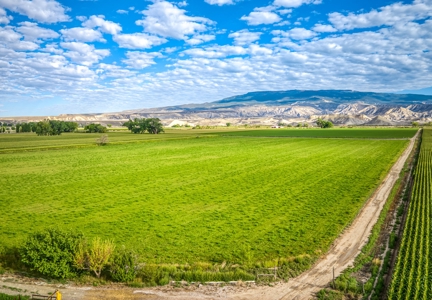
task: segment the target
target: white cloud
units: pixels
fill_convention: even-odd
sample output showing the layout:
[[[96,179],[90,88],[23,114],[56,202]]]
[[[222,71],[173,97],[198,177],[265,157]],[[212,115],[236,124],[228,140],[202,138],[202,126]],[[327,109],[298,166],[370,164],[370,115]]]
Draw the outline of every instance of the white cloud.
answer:
[[[3,8],[0,7],[0,24],[8,24],[13,18],[12,16],[8,16],[6,12]]]
[[[215,39],[215,35],[202,34],[200,35],[196,35],[185,41],[189,44],[192,45],[196,45],[211,41]]]
[[[323,2],[320,0],[275,0],[273,4],[274,5],[276,6],[289,7],[295,8],[300,6],[304,4],[319,4]]]
[[[213,21],[206,18],[186,16],[186,11],[166,1],[158,1],[148,6],[147,10],[141,11],[145,16],[143,20],[136,21],[136,24],[144,27],[144,31],[164,37],[169,37],[181,40],[181,39],[186,40],[188,35],[194,35],[197,33],[208,30],[207,25],[213,24]]]
[[[218,5],[218,6],[234,4],[233,0],[205,0],[206,3],[213,5]]]
[[[9,10],[26,16],[39,22],[46,23],[54,23],[68,21],[71,19],[65,13],[67,9],[58,2],[54,0],[0,0],[0,7],[5,8]]]
[[[143,69],[147,67],[155,64],[154,59],[154,58],[158,57],[162,57],[162,54],[161,54],[157,52],[145,52],[133,51],[129,51],[125,53],[127,58],[121,61],[126,64],[129,68],[138,69]]]
[[[0,27],[0,45],[2,45],[8,49],[16,50],[21,51],[33,51],[39,48],[39,45],[33,42],[29,41],[25,41],[21,40],[23,36],[15,31],[14,31],[12,27],[7,26],[5,27]]]
[[[314,37],[317,35],[314,31],[308,30],[304,28],[293,28],[293,29],[286,31],[276,30],[272,31],[273,36],[274,35],[278,35],[296,40],[300,40],[309,39]]]
[[[313,31],[318,32],[335,32],[337,31],[334,27],[330,25],[316,24],[312,29]]]
[[[110,51],[107,49],[95,49],[94,46],[79,42],[63,42],[59,44],[63,48],[70,51],[64,53],[64,56],[70,58],[74,62],[86,66],[90,66],[98,62],[104,58],[110,55]]]
[[[151,35],[147,34],[139,33],[135,33],[133,34],[120,34],[113,37],[113,40],[119,44],[120,48],[137,49],[147,49],[167,42],[166,39]]]
[[[256,11],[251,12],[248,16],[243,16],[239,19],[246,21],[249,25],[272,24],[278,22],[282,20],[280,16],[277,14],[273,12],[267,11],[258,11],[255,9]]]
[[[29,22],[25,21],[27,22],[23,22],[19,23],[20,27],[17,27],[16,31],[20,32],[24,37],[24,39],[30,41],[34,41],[50,39],[54,39],[59,37],[58,33],[50,29],[40,27],[35,23]]]
[[[403,4],[399,2],[381,8],[377,10],[373,10],[367,13],[362,13],[358,14],[350,13],[347,16],[337,12],[329,14],[329,20],[338,30],[349,30],[357,28],[367,28],[386,25],[394,25],[400,23],[404,23],[416,20],[424,19],[432,16],[432,4],[424,0],[422,1],[416,1],[412,4]]]
[[[92,28],[97,28],[101,31],[108,34],[115,35],[122,31],[122,27],[118,24],[111,21],[109,21],[105,20],[103,15],[97,16],[94,15],[81,24],[85,27]]]
[[[246,29],[244,29],[239,31],[231,33],[227,36],[230,38],[233,38],[236,45],[244,45],[252,43],[260,39],[261,32],[251,32]]]
[[[100,41],[105,42],[105,41],[102,36],[102,34],[98,31],[93,29],[80,27],[76,27],[72,28],[59,30],[65,40],[68,41],[89,42]]]
[[[117,13],[122,14],[128,14],[128,11],[119,9],[119,10],[116,11]]]

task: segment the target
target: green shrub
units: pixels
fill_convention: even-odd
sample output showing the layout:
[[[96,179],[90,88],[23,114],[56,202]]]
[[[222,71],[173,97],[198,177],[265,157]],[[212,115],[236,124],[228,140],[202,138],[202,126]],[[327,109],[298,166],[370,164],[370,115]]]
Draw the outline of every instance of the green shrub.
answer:
[[[63,279],[72,277],[76,275],[76,270],[73,265],[75,252],[78,245],[83,238],[83,234],[75,234],[70,232],[57,229],[46,229],[48,230],[31,235],[20,250],[21,258],[22,262],[28,266],[29,266],[32,271],[36,271],[46,276],[54,278],[61,278]]]
[[[139,265],[138,264],[139,258],[138,260],[138,255],[133,252],[134,251],[126,250],[124,246],[121,250],[116,251],[112,259],[110,268],[111,276],[114,281],[123,282],[132,282],[136,277]]]

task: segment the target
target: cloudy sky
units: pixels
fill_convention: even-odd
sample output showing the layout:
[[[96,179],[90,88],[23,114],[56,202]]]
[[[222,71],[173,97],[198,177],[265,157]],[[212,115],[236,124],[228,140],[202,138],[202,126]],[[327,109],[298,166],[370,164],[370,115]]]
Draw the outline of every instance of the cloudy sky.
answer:
[[[54,115],[65,113],[111,112],[121,110],[213,101],[237,94],[260,90],[323,89],[350,89],[364,91],[395,91],[431,88],[432,82],[432,0],[395,1],[381,0],[348,1],[344,0],[196,0],[176,1],[156,0],[152,1],[122,0],[0,0],[0,116],[41,115]]]

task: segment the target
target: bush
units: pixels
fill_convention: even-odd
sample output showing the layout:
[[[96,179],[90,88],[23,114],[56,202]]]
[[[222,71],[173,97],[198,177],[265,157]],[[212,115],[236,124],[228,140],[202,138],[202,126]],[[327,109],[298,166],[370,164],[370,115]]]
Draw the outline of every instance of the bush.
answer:
[[[31,271],[36,271],[46,276],[54,278],[61,278],[63,279],[72,277],[76,275],[76,270],[73,264],[74,260],[74,255],[78,245],[83,238],[83,234],[75,234],[70,232],[57,229],[48,229],[42,232],[34,234],[28,238],[20,252],[23,263],[30,267]]]
[[[123,247],[123,248],[117,251],[112,258],[110,270],[112,279],[119,282],[132,282],[136,278],[137,272],[139,268],[138,261],[139,261],[138,256],[133,251],[127,250]]]
[[[0,300],[24,300],[31,299],[27,296],[23,296],[21,295],[15,296],[8,295],[6,294],[0,293]]]

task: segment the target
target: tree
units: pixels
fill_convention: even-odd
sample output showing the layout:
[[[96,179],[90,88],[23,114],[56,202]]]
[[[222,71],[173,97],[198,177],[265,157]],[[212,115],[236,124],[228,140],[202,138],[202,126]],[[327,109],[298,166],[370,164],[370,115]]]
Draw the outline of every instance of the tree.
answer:
[[[45,121],[41,121],[36,124],[36,134],[39,136],[44,136],[51,135],[52,129],[48,120],[43,120]]]
[[[326,121],[320,118],[318,118],[318,120],[316,122],[317,126],[321,127],[322,128],[331,128],[333,127],[333,123],[330,121]]]
[[[162,132],[164,132],[163,126],[160,119],[158,118],[148,118],[150,119],[146,119],[146,127],[147,131],[151,134],[158,134]]]
[[[96,139],[96,144],[99,146],[104,146],[108,144],[109,142],[108,137],[109,136],[105,134],[100,137],[101,138]]]
[[[92,241],[89,245],[85,242],[80,243],[77,249],[74,260],[76,267],[80,269],[87,269],[94,272],[98,279],[99,278],[104,267],[108,265],[115,248],[115,246],[113,242],[109,240],[104,241],[97,237],[92,240]]]
[[[74,267],[74,257],[76,249],[83,239],[83,235],[57,229],[47,229],[45,231],[31,235],[24,244],[20,251],[22,262],[30,267],[31,270],[36,271],[46,276],[56,278],[70,278],[76,274],[76,270]]]
[[[414,121],[414,122],[411,123],[413,127],[418,127],[419,125],[419,123]]]
[[[87,133],[106,133],[108,129],[100,124],[95,124],[93,123],[88,125],[83,129],[85,129]]]
[[[227,127],[230,127],[231,125],[230,121],[229,123],[228,121],[226,124]]]
[[[138,133],[142,134],[146,132],[147,131],[151,134],[160,134],[158,133],[164,132],[163,126],[159,118],[135,118],[134,120],[130,120],[124,123],[123,126],[125,126],[133,133],[138,134]]]

